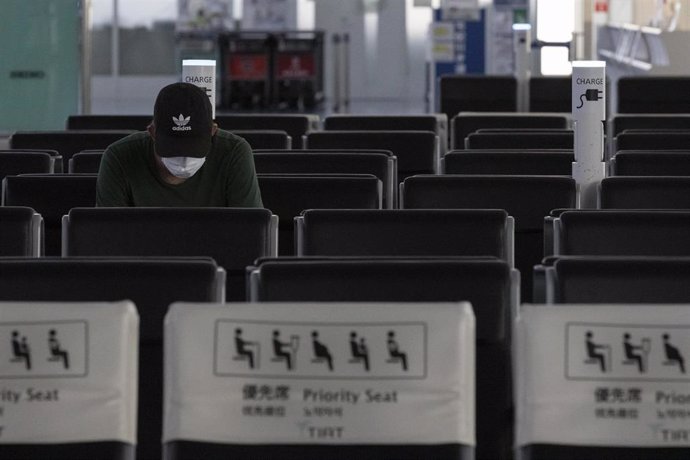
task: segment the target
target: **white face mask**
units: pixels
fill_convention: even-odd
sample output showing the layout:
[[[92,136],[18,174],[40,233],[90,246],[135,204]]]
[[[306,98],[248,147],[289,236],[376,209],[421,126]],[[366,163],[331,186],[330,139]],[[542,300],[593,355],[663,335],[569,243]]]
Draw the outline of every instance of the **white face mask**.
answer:
[[[161,160],[168,171],[173,175],[179,178],[188,178],[194,175],[203,165],[206,158],[184,157],[161,157]]]

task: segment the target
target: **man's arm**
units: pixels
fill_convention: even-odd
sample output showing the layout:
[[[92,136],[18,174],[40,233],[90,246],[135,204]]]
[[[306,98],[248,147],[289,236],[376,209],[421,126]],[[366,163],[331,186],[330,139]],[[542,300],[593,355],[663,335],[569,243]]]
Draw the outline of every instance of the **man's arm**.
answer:
[[[126,207],[131,205],[128,195],[127,186],[124,171],[113,151],[110,147],[103,154],[100,165],[97,182],[96,207]]]
[[[229,175],[229,182],[227,185],[227,194],[226,198],[227,206],[232,207],[257,207],[262,208],[263,204],[256,174],[252,150],[248,143],[242,140],[233,151],[232,170]]]

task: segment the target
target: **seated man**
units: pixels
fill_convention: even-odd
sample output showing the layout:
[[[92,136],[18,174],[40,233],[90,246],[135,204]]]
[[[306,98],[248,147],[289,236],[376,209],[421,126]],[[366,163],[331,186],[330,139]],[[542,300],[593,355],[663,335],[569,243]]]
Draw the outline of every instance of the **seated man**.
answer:
[[[395,338],[395,331],[388,331],[387,347],[390,355],[392,359],[400,360],[404,371],[407,371],[408,367],[407,362],[407,354],[399,350],[399,345]]]
[[[369,363],[369,359],[368,348],[365,343],[364,338],[361,338],[359,342],[357,342],[357,333],[353,331],[350,334],[350,342],[351,354],[354,358],[353,361],[357,361],[362,360],[364,363],[364,369],[368,372],[370,368]]]
[[[681,373],[685,374],[684,358],[678,348],[674,346],[670,343],[670,336],[668,333],[664,333],[662,337],[663,340],[665,353],[667,361],[663,364],[671,365],[676,364],[679,366]]]
[[[57,333],[55,329],[51,329],[49,332],[49,346],[51,353],[51,358],[48,360],[55,361],[62,361],[65,369],[69,369],[69,356],[68,352],[62,349],[60,343],[57,338]]]
[[[312,331],[312,343],[313,347],[314,355],[317,359],[322,359],[326,361],[330,371],[333,371],[333,362],[332,357],[328,349],[324,344],[319,341],[318,335],[318,331]]]
[[[273,330],[273,344],[274,354],[278,359],[282,359],[286,360],[287,368],[288,370],[292,370],[292,360],[291,343],[289,342],[284,343],[280,341],[280,330]],[[285,351],[284,348],[288,348],[288,351]]]
[[[204,91],[194,85],[186,83],[175,83],[165,87],[159,92],[154,107],[154,117],[146,132],[135,133],[110,145],[104,153],[100,166],[97,184],[96,205],[116,207],[137,206],[162,207],[263,207],[255,171],[251,147],[245,140],[229,132],[218,129],[212,118],[212,106]]]
[[[14,358],[11,360],[15,362],[24,361],[27,370],[31,370],[31,355],[26,336],[20,339],[18,330],[14,330],[12,333],[12,349]]]
[[[599,350],[608,351],[609,347],[606,345],[599,345],[592,341],[593,335],[592,331],[587,331],[586,336],[586,346],[588,358],[595,361],[599,363],[602,372],[606,372],[606,357],[603,353],[599,353]]]
[[[632,363],[636,363],[638,367],[639,372],[642,373],[646,372],[645,368],[644,357],[642,353],[644,353],[644,348],[640,345],[635,345],[630,342],[631,337],[629,333],[625,332],[623,337],[624,341],[623,344],[624,348],[624,352],[626,360]],[[640,354],[637,353],[639,350]]]
[[[235,333],[235,344],[236,350],[239,356],[247,359],[249,363],[249,368],[254,369],[255,365],[254,356],[254,352],[249,348],[254,347],[258,347],[258,343],[246,340],[242,338],[242,328],[236,328]]]

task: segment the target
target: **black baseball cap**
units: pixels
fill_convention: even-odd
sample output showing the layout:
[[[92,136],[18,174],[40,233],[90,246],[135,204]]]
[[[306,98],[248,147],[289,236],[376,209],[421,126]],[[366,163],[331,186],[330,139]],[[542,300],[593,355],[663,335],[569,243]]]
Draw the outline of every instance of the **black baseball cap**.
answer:
[[[187,83],[174,83],[161,89],[155,101],[153,122],[155,126],[155,135],[154,139],[156,154],[162,157],[205,157],[211,149],[212,128],[213,124],[212,113],[212,107],[208,97],[204,91],[195,85]]]

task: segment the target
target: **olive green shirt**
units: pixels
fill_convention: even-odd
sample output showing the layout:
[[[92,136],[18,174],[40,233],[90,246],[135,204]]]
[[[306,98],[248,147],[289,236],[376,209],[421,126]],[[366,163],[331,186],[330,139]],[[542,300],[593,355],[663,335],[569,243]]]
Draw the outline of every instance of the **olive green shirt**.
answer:
[[[102,207],[263,207],[257,180],[251,147],[245,140],[229,132],[218,129],[213,137],[211,150],[207,156],[204,164],[195,174],[182,183],[173,185],[162,180],[156,166],[153,140],[147,132],[134,133],[110,145],[106,150],[102,158],[98,175],[96,205]]]

